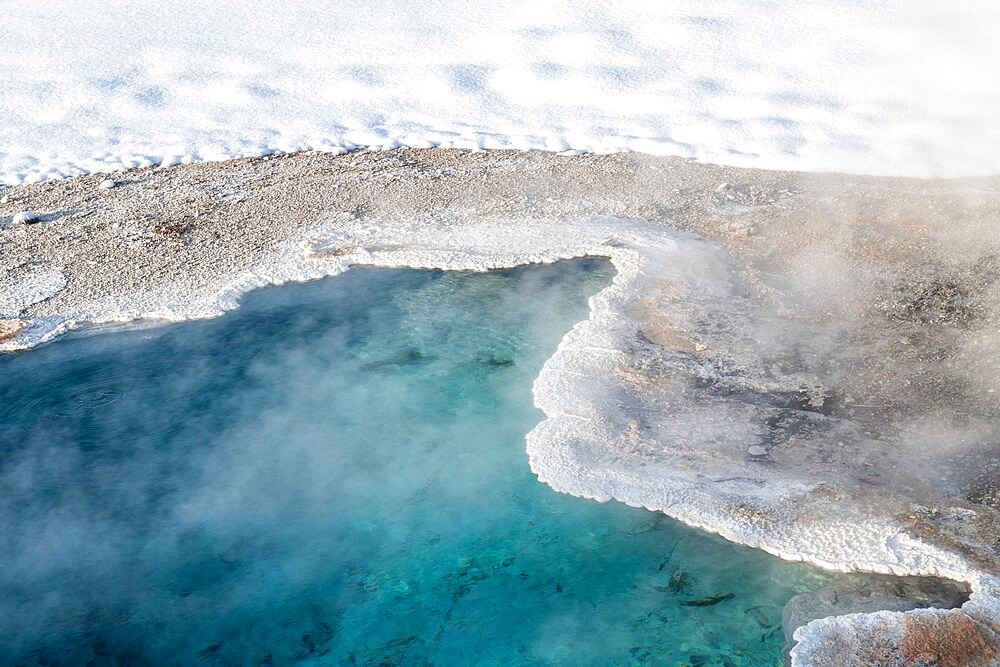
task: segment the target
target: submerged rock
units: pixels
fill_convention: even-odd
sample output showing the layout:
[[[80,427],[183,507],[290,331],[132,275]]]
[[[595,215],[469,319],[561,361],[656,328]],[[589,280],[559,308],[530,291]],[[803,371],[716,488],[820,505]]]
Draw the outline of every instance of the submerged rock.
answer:
[[[682,601],[679,603],[683,606],[688,606],[699,607],[712,606],[721,602],[733,599],[736,595],[733,593],[721,593],[697,599]]]

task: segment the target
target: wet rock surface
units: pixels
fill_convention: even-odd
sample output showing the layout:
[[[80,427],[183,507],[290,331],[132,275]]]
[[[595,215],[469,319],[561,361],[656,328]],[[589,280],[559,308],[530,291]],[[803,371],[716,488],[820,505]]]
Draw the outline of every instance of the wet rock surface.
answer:
[[[883,611],[900,612],[926,608],[951,609],[961,607],[969,598],[969,586],[958,582],[928,577],[897,577],[873,574],[852,574],[840,576],[833,582],[814,592],[798,594],[785,605],[782,622],[787,644],[785,649],[786,661],[790,663],[788,656],[794,644],[793,633],[799,628],[814,620],[832,616]]]

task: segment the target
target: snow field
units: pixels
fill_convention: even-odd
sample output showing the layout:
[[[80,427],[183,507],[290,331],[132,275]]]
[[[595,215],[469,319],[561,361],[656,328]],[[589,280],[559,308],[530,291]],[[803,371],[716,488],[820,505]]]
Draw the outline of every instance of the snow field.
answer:
[[[918,176],[979,175],[1000,172],[1000,78],[1000,49],[995,49],[1000,7],[984,0],[963,2],[834,0],[752,2],[748,0],[647,2],[458,3],[433,1],[320,3],[290,0],[280,4],[184,1],[158,4],[105,0],[83,7],[68,0],[6,2],[0,31],[0,183],[13,184],[142,166],[306,150],[334,151],[395,146],[650,152],[745,166]]]

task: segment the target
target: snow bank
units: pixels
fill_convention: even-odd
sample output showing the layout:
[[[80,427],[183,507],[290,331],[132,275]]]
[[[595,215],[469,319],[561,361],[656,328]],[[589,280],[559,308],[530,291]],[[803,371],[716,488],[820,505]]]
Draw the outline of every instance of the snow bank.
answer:
[[[68,0],[7,3],[0,32],[0,183],[13,184],[123,168],[311,149],[337,151],[362,146],[437,146],[605,151],[634,150],[747,166],[905,175],[946,176],[1000,173],[1000,127],[994,113],[1000,106],[1000,50],[994,48],[1000,5],[982,2],[827,0],[754,2],[750,0],[600,3],[592,0],[572,3],[341,2],[334,5],[296,0],[274,5],[219,2],[136,3],[112,0],[81,6]]]

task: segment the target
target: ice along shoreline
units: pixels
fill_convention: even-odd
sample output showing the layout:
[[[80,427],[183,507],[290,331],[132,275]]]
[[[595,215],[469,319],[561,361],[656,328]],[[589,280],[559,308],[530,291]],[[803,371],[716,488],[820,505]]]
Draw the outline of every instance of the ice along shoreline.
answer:
[[[484,270],[589,255],[609,257],[619,272],[612,286],[591,300],[591,316],[567,335],[535,384],[536,403],[548,417],[528,438],[532,470],[559,491],[648,507],[744,544],[833,569],[938,576],[969,582],[974,594],[962,609],[829,617],[798,630],[794,664],[871,664],[873,656],[955,651],[946,637],[961,636],[983,665],[993,661],[1000,613],[991,442],[1000,423],[987,366],[994,360],[1000,239],[983,236],[1000,203],[997,180],[952,182],[809,175],[736,169],[636,154],[567,157],[543,153],[401,150],[332,155],[311,154],[131,171],[112,176],[115,187],[99,187],[104,175],[9,188],[0,207],[4,349],[26,348],[76,326],[137,320],[209,317],[234,307],[242,293],[259,286],[335,274],[355,265]],[[18,211],[38,212],[35,224],[14,223]]]

